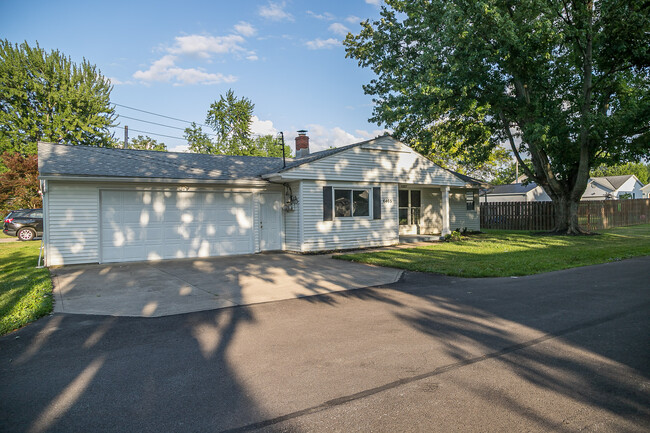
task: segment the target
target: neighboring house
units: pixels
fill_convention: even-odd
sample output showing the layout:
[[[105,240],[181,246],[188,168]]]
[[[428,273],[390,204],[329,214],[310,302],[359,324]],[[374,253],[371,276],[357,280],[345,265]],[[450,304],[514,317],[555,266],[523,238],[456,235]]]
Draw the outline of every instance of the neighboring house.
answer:
[[[594,200],[617,199],[627,198],[634,199],[638,199],[644,197],[641,189],[643,185],[635,175],[622,175],[618,176],[594,177],[590,179],[584,194],[583,193],[582,200]]]
[[[633,175],[624,175],[620,176],[594,177],[589,179],[586,189],[581,200],[601,200],[631,198],[642,198],[643,194],[642,190],[643,184]],[[481,202],[506,202],[521,201],[525,202],[534,201],[550,201],[551,199],[541,187],[532,182],[525,185],[522,183],[516,183],[501,185],[497,185],[481,191]],[[520,180],[525,180],[525,178],[520,176]]]
[[[400,233],[445,234],[456,228],[479,229],[478,202],[478,184],[438,166],[389,135],[342,147],[309,154],[309,138],[302,133],[295,139],[298,158],[284,162],[280,158],[246,157],[129,150],[39,143],[39,171],[42,185],[45,219],[44,237],[46,265],[119,262],[253,253],[270,250],[305,252],[394,245],[398,243]]]
[[[532,182],[525,185],[522,183],[516,183],[493,186],[481,192],[481,202],[519,202],[542,201],[551,201],[551,200],[547,193],[539,186]]]
[[[643,195],[643,198],[650,198],[650,183],[641,188],[641,191]]]

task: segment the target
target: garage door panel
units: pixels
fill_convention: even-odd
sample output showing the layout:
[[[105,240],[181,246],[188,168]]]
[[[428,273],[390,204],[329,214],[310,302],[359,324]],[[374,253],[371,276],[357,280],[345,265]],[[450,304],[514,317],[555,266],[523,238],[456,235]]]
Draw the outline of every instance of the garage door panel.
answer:
[[[221,255],[251,253],[253,249],[252,193],[244,193],[153,191],[102,191],[101,223],[102,245],[102,260],[106,262],[117,261],[150,260],[214,256]]]

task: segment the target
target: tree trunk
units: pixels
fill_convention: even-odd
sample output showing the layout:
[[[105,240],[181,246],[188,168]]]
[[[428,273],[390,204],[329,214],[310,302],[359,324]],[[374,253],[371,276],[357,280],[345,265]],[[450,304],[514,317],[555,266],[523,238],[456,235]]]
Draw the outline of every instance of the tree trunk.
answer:
[[[579,200],[575,201],[568,197],[559,197],[553,200],[555,211],[555,226],[553,230],[554,232],[571,235],[576,235],[589,233],[579,226],[578,221],[578,216]]]

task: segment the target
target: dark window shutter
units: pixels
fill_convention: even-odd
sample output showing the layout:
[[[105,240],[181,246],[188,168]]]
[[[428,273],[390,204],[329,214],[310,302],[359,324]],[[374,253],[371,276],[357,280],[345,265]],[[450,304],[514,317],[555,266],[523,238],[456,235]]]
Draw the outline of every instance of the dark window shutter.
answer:
[[[381,219],[381,209],[382,205],[381,200],[381,188],[379,187],[373,187],[373,219]]]
[[[331,186],[324,186],[323,189],[323,221],[333,221],[333,195]]]

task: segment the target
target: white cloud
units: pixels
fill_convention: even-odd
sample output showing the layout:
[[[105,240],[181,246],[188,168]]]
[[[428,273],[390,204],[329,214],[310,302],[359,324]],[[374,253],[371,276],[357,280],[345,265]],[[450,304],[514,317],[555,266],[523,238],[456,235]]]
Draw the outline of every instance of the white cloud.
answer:
[[[171,152],[175,152],[188,153],[189,151],[189,145],[187,144],[182,144],[173,147],[169,147],[168,150]]]
[[[153,63],[147,71],[136,71],[133,75],[134,78],[145,82],[172,82],[177,86],[189,84],[204,84],[206,85],[224,83],[222,82],[230,83],[235,82],[237,78],[231,75],[209,73],[201,69],[191,68],[181,68],[176,66],[177,56],[171,55],[166,55]]]
[[[130,85],[134,82],[126,80],[128,81],[125,81],[119,80],[118,78],[112,77],[108,77],[108,79],[112,85]]]
[[[346,26],[341,23],[332,23],[329,27],[328,29],[335,34],[342,36],[346,36],[349,32],[350,31]]]
[[[264,135],[276,135],[279,131],[273,126],[273,122],[269,120],[261,120],[256,116],[252,116],[252,121],[251,130],[253,134]]]
[[[180,55],[192,55],[204,58],[208,58],[215,54],[223,54],[237,52],[243,50],[242,44],[246,41],[241,35],[215,36],[192,35],[175,37],[175,45],[167,49],[168,53]]]
[[[326,21],[330,21],[335,19],[334,15],[328,12],[325,12],[321,14],[318,14],[310,10],[307,10],[306,13],[310,16],[317,19]]]
[[[249,23],[242,21],[239,22],[239,23],[234,26],[235,31],[244,36],[249,37],[254,36],[257,32],[257,31],[254,27],[254,26]]]
[[[258,10],[259,15],[267,19],[274,21],[294,21],[293,15],[289,13],[284,10],[286,4],[284,1],[280,3],[276,3],[269,1],[268,5],[264,6],[260,6]]]
[[[339,45],[340,45],[340,40],[333,38],[329,38],[325,40],[318,38],[311,41],[306,42],[307,47],[312,50],[321,49],[330,49]]]
[[[241,35],[253,36],[256,32],[253,26],[248,23],[242,21],[235,25],[235,30],[241,33],[222,36],[200,35],[196,34],[174,37],[174,44],[163,49],[166,53],[163,57],[153,62],[148,70],[137,70],[132,77],[142,82],[171,82],[177,86],[183,85],[200,84],[208,85],[223,83],[231,83],[237,80],[236,76],[209,72],[200,67],[187,68],[179,66],[190,57],[210,64],[213,56],[230,54],[240,59],[245,58],[251,61],[259,60],[256,52],[243,47],[247,40]]]
[[[382,0],[366,0],[364,1],[368,4],[371,4],[377,6],[379,6],[380,5]]]
[[[358,24],[361,22],[361,18],[357,16],[351,15],[347,17],[346,16],[345,21],[351,24]]]

